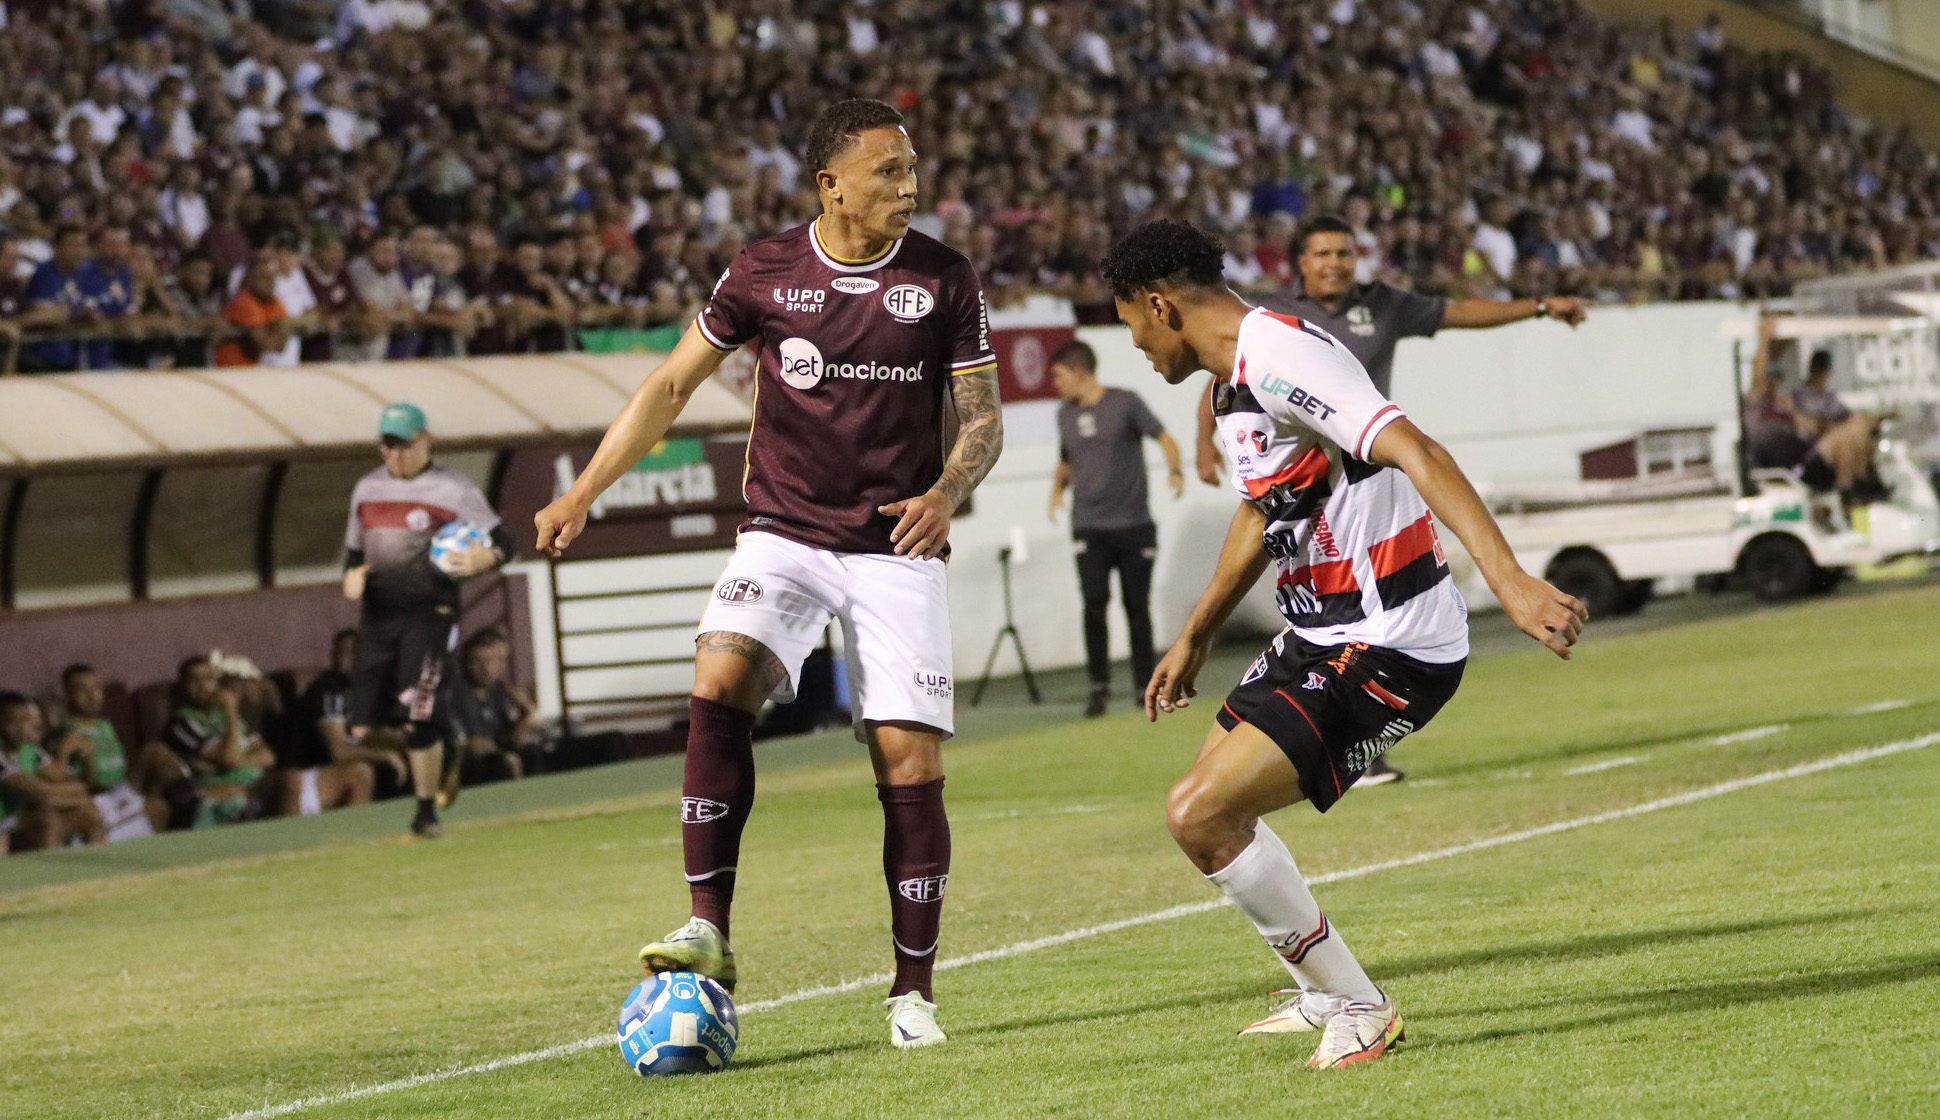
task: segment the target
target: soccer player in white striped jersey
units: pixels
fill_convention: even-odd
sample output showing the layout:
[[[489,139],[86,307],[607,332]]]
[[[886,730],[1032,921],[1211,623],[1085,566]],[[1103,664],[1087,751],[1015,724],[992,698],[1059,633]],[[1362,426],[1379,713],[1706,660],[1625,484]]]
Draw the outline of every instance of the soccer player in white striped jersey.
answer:
[[[1250,919],[1296,982],[1276,1008],[1241,1034],[1321,1030],[1310,1067],[1333,1068],[1380,1057],[1404,1038],[1402,1021],[1387,993],[1373,982],[1320,909],[1288,849],[1259,818],[1304,800],[1325,813],[1379,755],[1430,720],[1455,693],[1468,652],[1466,612],[1443,559],[1433,517],[1455,532],[1515,624],[1566,660],[1588,614],[1580,602],[1521,570],[1492,517],[1451,457],[1380,393],[1352,353],[1324,331],[1293,317],[1253,308],[1224,286],[1221,242],[1188,223],[1158,220],[1114,245],[1102,269],[1134,342],[1168,383],[1179,384],[1202,368],[1212,372],[1222,440],[1236,451],[1233,483],[1241,498],[1212,579],[1146,689],[1148,719],[1188,707],[1214,633],[1267,568],[1276,565],[1277,600],[1288,627],[1262,652],[1219,710],[1191,768],[1169,791],[1168,826],[1184,853]]]

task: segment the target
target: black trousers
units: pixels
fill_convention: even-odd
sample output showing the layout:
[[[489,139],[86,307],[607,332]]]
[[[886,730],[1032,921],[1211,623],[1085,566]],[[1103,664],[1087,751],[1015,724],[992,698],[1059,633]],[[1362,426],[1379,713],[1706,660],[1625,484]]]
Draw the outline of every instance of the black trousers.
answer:
[[[1156,554],[1156,527],[1149,525],[1113,530],[1083,530],[1074,532],[1076,563],[1082,592],[1088,676],[1094,686],[1110,684],[1107,618],[1112,570],[1118,571],[1120,594],[1129,629],[1134,694],[1142,693],[1155,666],[1149,604],[1152,573]]]
[[[456,607],[441,606],[404,610],[366,607],[360,618],[356,664],[352,674],[351,718],[355,726],[378,727],[415,723],[433,725],[449,737],[453,653],[458,627]],[[399,695],[412,689],[431,701],[417,712],[407,711]]]

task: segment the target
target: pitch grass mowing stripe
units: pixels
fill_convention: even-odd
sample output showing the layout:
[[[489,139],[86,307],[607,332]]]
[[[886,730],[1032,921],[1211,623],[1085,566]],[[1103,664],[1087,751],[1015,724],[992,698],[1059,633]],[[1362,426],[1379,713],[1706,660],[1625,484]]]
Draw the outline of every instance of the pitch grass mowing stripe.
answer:
[[[1310,885],[1321,885],[1427,863],[1677,807],[1784,780],[1806,776],[1940,743],[1940,731],[1913,738],[1846,752],[1810,762],[1732,780],[1614,810],[1310,877]],[[614,1043],[611,1032],[464,1067],[438,1071],[231,1115],[224,1120],[267,1120],[317,1107],[333,1105],[461,1077],[539,1062]],[[1230,904],[1223,897],[1139,915],[939,961],[935,968],[942,970],[1008,958],[1140,926],[1213,911]],[[818,986],[739,1006],[740,1013],[747,1014],[827,996],[845,994],[892,982],[894,973],[883,972],[831,985]]]
[[[1791,729],[1791,723],[1781,723],[1755,727],[1740,731],[1718,736],[1710,740],[1708,746],[1724,746],[1753,741],[1782,733]]]

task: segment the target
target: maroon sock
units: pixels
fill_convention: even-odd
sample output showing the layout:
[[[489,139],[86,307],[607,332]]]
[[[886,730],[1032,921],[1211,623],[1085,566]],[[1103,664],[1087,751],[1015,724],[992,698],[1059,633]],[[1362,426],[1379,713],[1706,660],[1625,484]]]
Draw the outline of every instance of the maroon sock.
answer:
[[[695,916],[711,921],[727,937],[741,839],[755,793],[755,773],[752,750],[753,713],[697,696],[690,698],[690,725],[685,760],[681,813],[685,870]]]
[[[884,869],[890,895],[897,970],[891,996],[916,991],[926,1000],[932,1000],[932,974],[935,963],[941,913],[951,854],[950,834],[942,796],[944,781],[940,779],[915,785],[877,787],[885,818]]]

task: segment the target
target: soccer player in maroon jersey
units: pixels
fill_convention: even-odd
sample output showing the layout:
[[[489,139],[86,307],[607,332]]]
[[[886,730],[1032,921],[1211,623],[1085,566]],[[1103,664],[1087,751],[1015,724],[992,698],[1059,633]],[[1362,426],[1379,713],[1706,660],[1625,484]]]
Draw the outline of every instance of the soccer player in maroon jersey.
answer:
[[[870,751],[885,817],[884,868],[889,890],[896,975],[887,1004],[892,1044],[905,1048],[943,1042],[930,987],[950,853],[939,744],[952,733],[951,647],[943,560],[953,514],[994,464],[1003,443],[996,370],[978,276],[966,257],[909,228],[917,197],[916,156],[897,110],[877,100],[849,100],[830,107],[814,124],[805,155],[824,206],[819,219],[747,246],[724,272],[699,319],[635,393],[570,491],[535,517],[539,547],[558,556],[583,529],[591,502],[662,439],[693,391],[735,348],[758,342],[759,369],[744,488],[749,515],[699,628],[681,814],[693,919],[639,954],[648,971],[693,970],[733,987],[737,976],[727,934],[741,838],[754,792],[751,728],[763,701],[792,698],[801,665],[832,618],[843,625],[859,737]],[[961,426],[946,459],[942,436],[945,407],[953,404]]]

